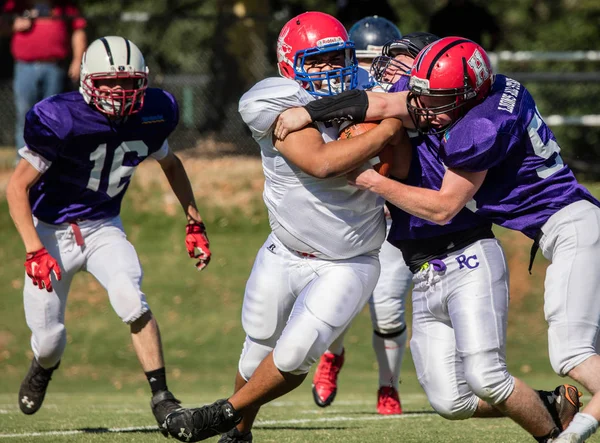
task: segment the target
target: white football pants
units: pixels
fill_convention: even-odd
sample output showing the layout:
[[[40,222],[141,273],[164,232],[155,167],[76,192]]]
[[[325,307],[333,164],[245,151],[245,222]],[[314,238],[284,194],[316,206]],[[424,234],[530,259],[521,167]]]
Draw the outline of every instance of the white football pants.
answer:
[[[303,256],[283,245],[274,234],[270,234],[267,240],[258,253],[246,287],[242,311],[242,324],[247,335],[239,364],[239,372],[248,381],[262,360],[273,350],[275,366],[283,372],[298,374],[307,373],[312,365],[359,312],[364,307],[378,280],[380,269],[376,252],[372,255],[364,255],[349,259],[335,261]]]
[[[508,270],[503,251],[497,239],[483,239],[440,260],[432,260],[415,275],[413,293],[413,325],[411,348],[419,382],[425,391],[432,406],[439,414],[448,419],[463,419],[471,417],[477,408],[478,397],[492,404],[497,404],[507,399],[514,387],[514,380],[507,370],[505,359],[505,347],[509,293],[508,286]]]
[[[540,241],[540,248],[543,254],[551,263],[546,272],[544,304],[545,317],[549,326],[548,332],[549,352],[551,364],[556,373],[563,376],[588,358],[599,353],[600,347],[600,208],[587,201],[583,200],[565,207],[552,216],[542,227],[543,236]]]
[[[62,272],[62,278],[59,282],[52,274],[53,291],[49,293],[44,289],[40,290],[25,274],[24,293],[24,309],[27,323],[32,332],[31,345],[35,356],[43,367],[52,367],[60,360],[66,345],[65,312],[68,292],[74,275],[79,271],[86,270],[94,276],[107,291],[113,309],[125,323],[132,323],[149,310],[144,294],[141,290],[142,271],[135,248],[127,239],[119,217],[94,221],[84,221],[78,223],[84,242],[83,246],[77,245],[75,234],[70,224],[50,225],[35,219],[36,229],[43,244],[51,256],[57,260]]]

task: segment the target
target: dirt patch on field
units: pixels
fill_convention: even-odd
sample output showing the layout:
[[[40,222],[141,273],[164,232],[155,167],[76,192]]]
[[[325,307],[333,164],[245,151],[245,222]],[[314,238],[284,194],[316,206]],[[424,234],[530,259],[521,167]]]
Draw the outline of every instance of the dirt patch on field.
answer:
[[[249,214],[254,211],[261,198],[264,181],[260,159],[242,156],[231,156],[216,158],[198,157],[192,152],[184,152],[179,155],[190,178],[196,199],[200,209],[208,207],[221,208],[226,210],[239,209],[245,214]],[[149,204],[160,205],[166,213],[173,215],[180,211],[180,206],[157,162],[144,162],[137,168],[132,185],[134,192],[129,193],[138,208],[146,209]],[[160,189],[160,201],[156,200],[155,190]]]

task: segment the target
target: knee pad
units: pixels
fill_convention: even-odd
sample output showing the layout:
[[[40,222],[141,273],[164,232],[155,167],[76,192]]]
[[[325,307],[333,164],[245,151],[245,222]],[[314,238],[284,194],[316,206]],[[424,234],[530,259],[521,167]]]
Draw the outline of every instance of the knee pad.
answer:
[[[476,396],[490,404],[495,405],[505,401],[513,391],[515,382],[513,377],[509,374],[503,357],[496,351],[488,351],[462,357],[465,369],[465,378],[470,388]]]
[[[393,299],[380,300],[375,301],[373,296],[369,301],[369,308],[372,325],[375,332],[386,335],[388,334],[401,333],[406,327],[404,307],[403,300]]]
[[[273,356],[275,365],[280,371],[297,375],[309,373],[310,368],[322,354],[326,351],[328,346],[318,342],[319,334],[317,330],[314,329],[310,331],[306,330],[296,334],[292,333],[286,334],[280,340],[274,350]]]
[[[66,329],[63,324],[60,324],[53,328],[53,329],[38,331],[32,334],[31,341],[31,346],[35,356],[40,364],[45,368],[50,368],[56,365],[60,360],[64,352],[66,345]]]
[[[259,341],[253,339],[247,336],[244,343],[238,366],[238,370],[241,376],[247,381],[250,379],[258,366],[268,355],[273,349],[273,347]]]
[[[474,395],[461,398],[443,399],[432,396],[429,401],[433,409],[442,417],[449,420],[463,420],[471,418],[475,412],[478,404],[478,398]]]
[[[373,333],[379,337],[386,339],[391,339],[399,336],[405,333],[407,329],[406,325],[403,325],[401,328],[392,330],[388,330],[374,329]]]
[[[107,288],[111,304],[114,310],[124,323],[129,324],[133,323],[149,310],[144,294],[140,290],[138,282],[132,277],[125,273],[117,273],[112,278]]]
[[[556,374],[560,376],[565,376],[574,368],[592,356],[597,354],[595,343],[597,328],[586,324],[558,324],[552,323],[548,329],[549,356],[551,365]],[[569,336],[569,340],[564,339]]]
[[[339,333],[343,331],[343,328],[333,328],[321,320],[315,317],[309,311],[305,311],[306,315],[303,315],[290,323],[275,346],[273,356],[275,365],[280,371],[298,375],[308,373],[311,367],[321,356],[328,348]]]

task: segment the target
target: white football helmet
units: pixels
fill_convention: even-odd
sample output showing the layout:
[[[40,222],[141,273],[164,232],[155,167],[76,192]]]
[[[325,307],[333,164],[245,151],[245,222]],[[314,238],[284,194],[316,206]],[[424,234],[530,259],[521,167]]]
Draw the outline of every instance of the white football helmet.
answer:
[[[122,37],[116,36],[106,36],[92,42],[83,55],[82,59],[79,90],[86,102],[93,105],[100,111],[108,115],[120,117],[133,114],[140,111],[143,105],[145,91],[148,85],[148,69],[141,51],[134,43]],[[97,80],[114,80],[116,79],[134,79],[133,87],[110,89],[98,87]]]

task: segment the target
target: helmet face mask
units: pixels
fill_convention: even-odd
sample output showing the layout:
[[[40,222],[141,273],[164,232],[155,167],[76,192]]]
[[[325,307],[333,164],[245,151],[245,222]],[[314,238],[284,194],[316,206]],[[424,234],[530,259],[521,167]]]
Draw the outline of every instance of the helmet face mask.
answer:
[[[99,111],[111,117],[122,117],[134,114],[140,111],[143,107],[145,92],[148,85],[148,69],[140,50],[131,42],[121,37],[110,36],[98,39],[90,44],[83,57],[81,70],[79,90],[87,103],[93,106]]]
[[[407,108],[415,127],[419,132],[427,134],[438,134],[447,130],[449,125],[455,123],[471,109],[486,98],[495,79],[487,54],[479,45],[469,40],[457,37],[447,37],[439,40],[423,49],[416,58],[411,71],[407,101]]]
[[[410,71],[414,60],[422,49],[429,44],[439,39],[436,35],[424,32],[415,32],[404,35],[402,38],[388,41],[383,47],[379,56],[374,59],[370,69],[370,72],[373,77],[384,90],[388,91],[394,83],[398,81],[402,75],[410,75]]]
[[[382,55],[374,59],[370,69],[370,73],[375,80],[386,92],[403,76],[409,76],[413,59],[411,56],[404,54],[399,54],[394,57],[386,56]]]
[[[294,57],[295,79],[301,82],[312,95],[319,96],[326,96],[335,95],[347,90],[356,88],[358,69],[352,45],[344,43],[344,49],[339,49],[339,43],[334,43],[332,47],[312,48],[302,51],[298,51]]]
[[[348,40],[347,32],[341,23],[333,17],[327,14],[319,12],[308,12],[299,15],[290,20],[281,30],[277,43],[277,49],[278,69],[281,76],[295,80],[312,95],[317,97],[334,95],[344,91],[356,88],[358,81],[358,66],[355,54],[354,44]]]

